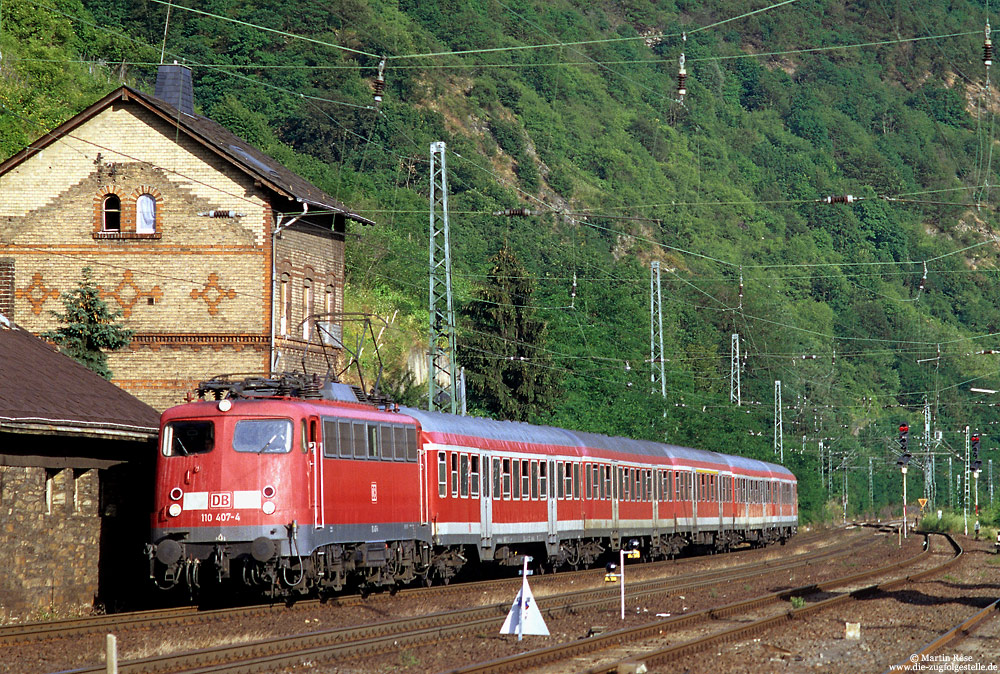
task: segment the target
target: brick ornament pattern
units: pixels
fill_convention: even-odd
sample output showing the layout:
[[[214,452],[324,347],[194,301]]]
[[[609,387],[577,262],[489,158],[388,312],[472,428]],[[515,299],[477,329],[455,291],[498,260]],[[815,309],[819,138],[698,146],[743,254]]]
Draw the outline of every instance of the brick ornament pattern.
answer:
[[[121,308],[123,317],[127,318],[131,315],[133,307],[142,299],[152,299],[155,304],[162,301],[163,293],[158,284],[145,291],[135,282],[131,269],[124,272],[122,281],[112,290],[100,289],[100,295],[102,299],[113,298]],[[131,289],[131,296],[122,293],[127,289]]]
[[[18,288],[15,292],[17,298],[26,300],[31,305],[32,311],[35,315],[39,315],[45,302],[50,299],[58,299],[61,293],[56,289],[45,285],[42,273],[37,272],[33,274],[31,283],[24,288]]]
[[[225,290],[219,285],[219,275],[215,272],[211,272],[208,277],[208,281],[202,289],[193,289],[190,294],[192,299],[202,298],[206,302],[208,313],[213,316],[217,315],[219,308],[219,304],[225,299],[235,299],[237,295],[236,289],[232,288]]]

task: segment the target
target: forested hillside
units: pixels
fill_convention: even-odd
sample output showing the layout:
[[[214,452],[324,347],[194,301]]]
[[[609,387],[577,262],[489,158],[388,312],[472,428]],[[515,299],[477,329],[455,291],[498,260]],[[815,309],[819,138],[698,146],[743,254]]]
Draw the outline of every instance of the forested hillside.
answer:
[[[390,383],[408,404],[426,405],[426,394],[406,373],[407,357],[427,350],[428,145],[447,141],[455,299],[460,315],[459,360],[469,368],[473,411],[775,459],[775,380],[781,380],[784,461],[800,477],[802,503],[810,518],[839,510],[845,473],[851,514],[901,500],[896,427],[908,422],[912,451],[922,446],[925,400],[940,436],[936,503],[949,504],[948,455],[965,453],[965,425],[983,434],[983,501],[988,459],[997,457],[995,396],[968,390],[1000,388],[1000,284],[996,229],[998,98],[982,54],[988,7],[976,2],[789,1],[776,3],[537,0],[333,0],[328,3],[203,2],[169,5],[159,0],[3,0],[0,10],[0,158],[6,158],[121,82],[150,91],[160,58],[189,64],[194,70],[196,107],[379,224],[352,230],[348,245],[348,310],[375,312],[392,323],[382,336]],[[661,267],[666,399],[650,383],[650,265]],[[739,334],[741,405],[730,402],[732,334]],[[374,106],[374,84],[383,58],[386,88],[381,106]],[[923,494],[920,467],[910,470],[910,496]],[[679,56],[685,54],[686,96],[678,95]],[[494,216],[508,208],[529,208],[529,216]],[[875,497],[869,501],[869,460]]]

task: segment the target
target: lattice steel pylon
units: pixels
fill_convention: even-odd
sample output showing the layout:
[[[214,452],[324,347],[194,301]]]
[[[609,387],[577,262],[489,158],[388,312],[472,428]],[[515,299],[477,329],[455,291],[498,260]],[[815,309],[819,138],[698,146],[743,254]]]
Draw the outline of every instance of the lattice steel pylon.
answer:
[[[781,395],[781,380],[775,380],[774,393],[774,453],[780,457],[779,462],[783,465],[783,421]]]
[[[873,457],[868,457],[868,487],[870,507],[874,511],[874,497],[873,474]]]
[[[954,508],[954,494],[953,487],[954,483],[952,478],[953,476],[953,461],[951,455],[948,458],[948,506]]]
[[[989,458],[988,463],[989,494],[990,505],[992,508],[994,499],[993,467],[993,460]]]
[[[737,406],[741,406],[740,360],[739,334],[731,334],[731,348],[730,399],[731,403],[735,402]]]
[[[450,239],[448,216],[448,196],[446,172],[446,143],[439,141],[430,144],[430,236],[429,259],[429,302],[428,409],[454,413],[461,409],[457,382],[455,317],[452,297]]]
[[[662,308],[661,301],[661,288],[660,265],[659,261],[651,261],[650,290],[650,351],[651,373],[651,388],[654,395],[659,394],[666,399],[666,388],[664,358]]]
[[[923,412],[924,422],[924,484],[923,497],[927,499],[927,503],[933,504],[934,500],[934,482],[935,460],[932,450],[931,437],[931,415],[929,402],[925,395]]]
[[[970,456],[970,438],[969,427],[965,426],[965,463],[963,473],[963,510],[964,534],[968,536],[968,510],[970,503],[970,473],[971,469]]]

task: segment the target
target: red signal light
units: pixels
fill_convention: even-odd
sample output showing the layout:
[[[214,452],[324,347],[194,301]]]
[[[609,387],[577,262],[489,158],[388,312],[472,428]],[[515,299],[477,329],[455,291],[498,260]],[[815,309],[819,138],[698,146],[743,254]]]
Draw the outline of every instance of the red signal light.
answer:
[[[909,429],[908,425],[904,424],[903,424],[899,426],[899,432],[902,433],[906,433],[910,430]]]

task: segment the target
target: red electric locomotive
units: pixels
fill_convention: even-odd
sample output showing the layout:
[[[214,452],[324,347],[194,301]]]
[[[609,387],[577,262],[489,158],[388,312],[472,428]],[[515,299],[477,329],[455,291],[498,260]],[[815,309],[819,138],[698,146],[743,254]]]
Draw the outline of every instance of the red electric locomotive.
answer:
[[[593,565],[603,553],[635,540],[650,559],[671,556],[692,543],[723,551],[741,543],[760,545],[788,539],[797,529],[796,479],[785,467],[737,456],[549,427],[460,416],[360,402],[353,388],[342,384],[313,385],[306,377],[285,376],[234,381],[218,379],[203,383],[199,394],[217,398],[173,407],[162,414],[150,559],[150,575],[161,588],[185,585],[191,589],[230,581],[272,596],[339,590],[350,582],[364,590],[382,587],[391,589],[418,579],[447,581],[469,561],[517,565],[527,553],[551,567]]]

